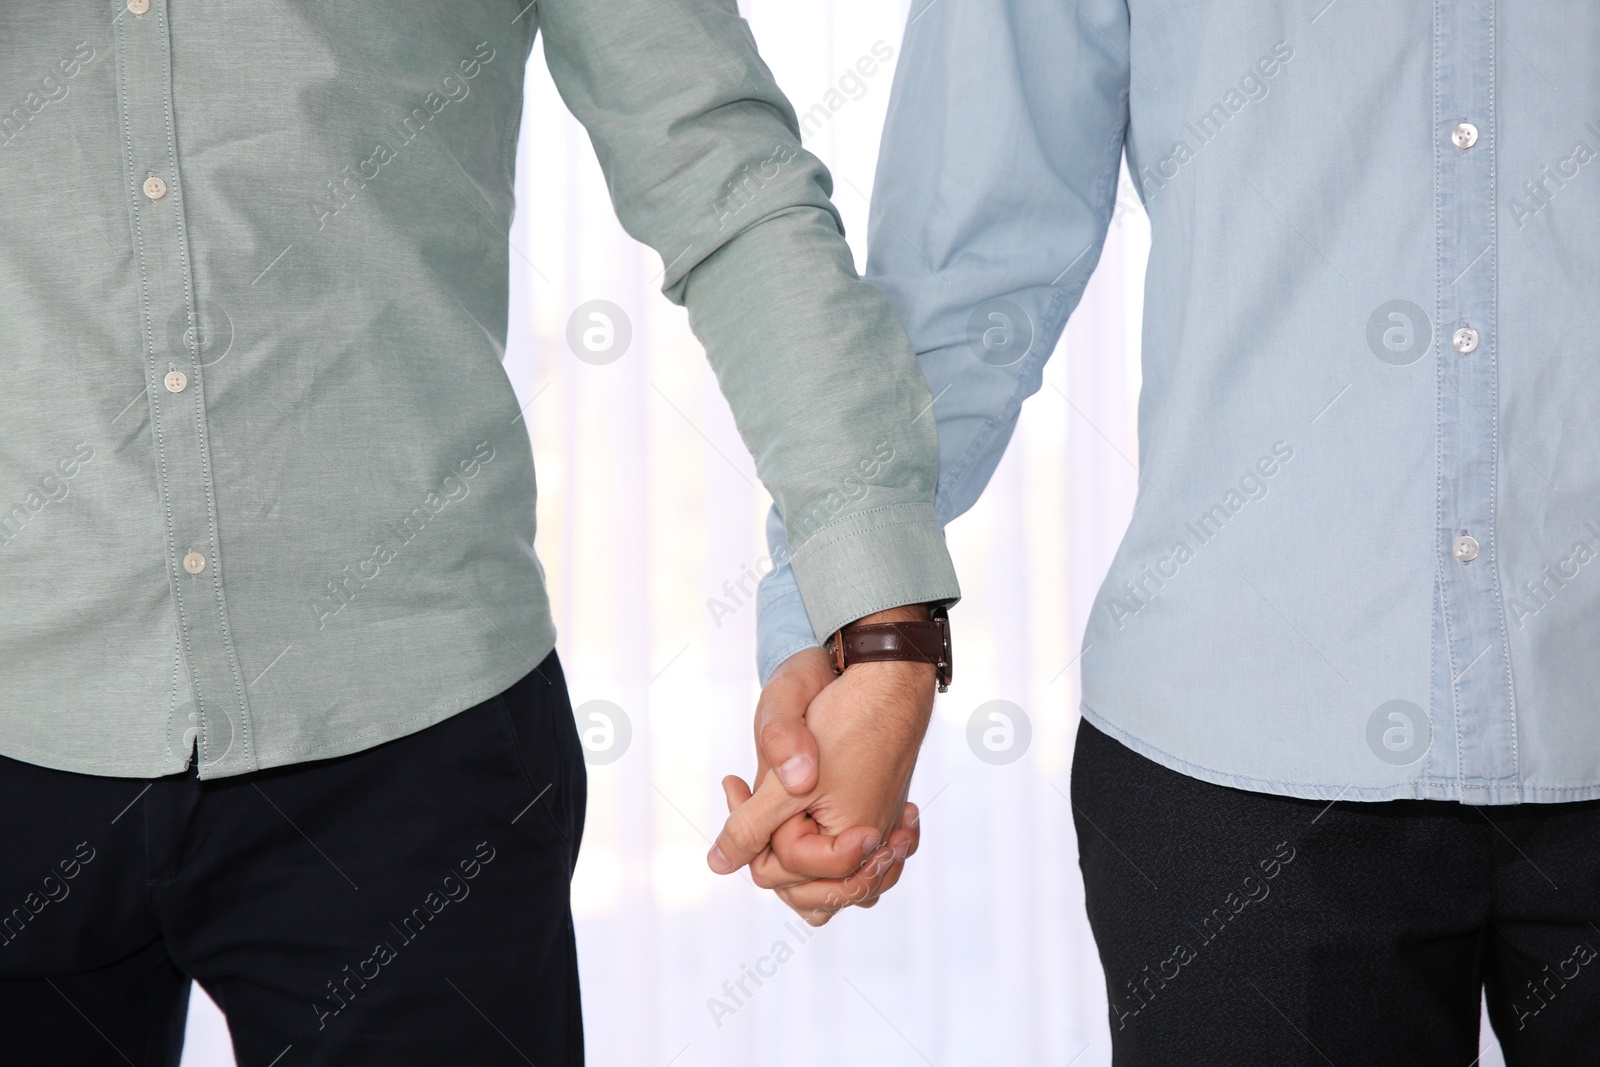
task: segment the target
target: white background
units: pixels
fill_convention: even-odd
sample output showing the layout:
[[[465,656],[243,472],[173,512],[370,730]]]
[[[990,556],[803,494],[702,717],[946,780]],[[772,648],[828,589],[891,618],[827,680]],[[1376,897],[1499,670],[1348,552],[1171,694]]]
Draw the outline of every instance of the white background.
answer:
[[[786,909],[741,877],[715,878],[702,859],[723,815],[718,779],[753,769],[754,605],[714,623],[706,602],[765,555],[760,524],[769,503],[682,311],[659,296],[660,259],[621,233],[585,133],[561,106],[537,51],[530,65],[519,164],[519,214],[511,235],[512,305],[506,369],[527,409],[540,481],[538,549],[548,572],[574,705],[604,698],[626,709],[634,737],[619,761],[590,769],[588,822],[574,886],[590,1063],[603,1067],[995,1064],[1088,1067],[1110,1063],[1104,982],[1084,915],[1068,791],[1082,624],[1131,509],[1135,484],[1138,325],[1149,227],[1127,188],[1100,265],[994,480],[980,504],[948,530],[965,596],[955,615],[959,683],[940,701],[911,796],[925,807],[923,844],[900,885],[872,912],[848,912],[802,943]],[[779,82],[799,110],[844,101],[805,143],[829,164],[858,265],[864,265],[868,202],[893,63],[832,99],[827,94],[879,40],[899,55],[906,2],[747,0],[741,5]],[[573,358],[564,338],[572,309],[597,297],[623,306],[633,323],[633,343],[622,360],[599,368]],[[1031,719],[1032,744],[1016,763],[991,767],[967,749],[966,722],[977,705],[996,698],[1018,703]],[[197,989],[184,1067],[232,1065],[221,1016]],[[731,1014],[714,1020],[707,1004],[783,940],[795,955]],[[1504,1063],[1487,1035],[1483,1067]]]

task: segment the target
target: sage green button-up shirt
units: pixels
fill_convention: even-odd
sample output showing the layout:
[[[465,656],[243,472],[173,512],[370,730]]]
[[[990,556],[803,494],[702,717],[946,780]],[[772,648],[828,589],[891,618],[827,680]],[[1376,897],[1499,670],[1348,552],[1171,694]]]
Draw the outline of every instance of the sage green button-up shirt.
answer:
[[[765,483],[788,516],[794,568],[818,632],[892,604],[953,598],[958,592],[932,505],[937,451],[929,392],[885,298],[855,275],[820,163],[800,147],[795,120],[730,0],[482,0],[452,3],[203,5],[67,0],[0,6],[0,357],[6,370],[0,440],[0,753],[36,764],[107,775],[150,776],[181,771],[195,752],[204,778],[349,753],[419,729],[494,695],[534,667],[555,644],[534,538],[534,472],[526,429],[503,367],[514,164],[525,63],[538,27],[560,92],[590,133],[624,226],[664,257],[666,296],[687,306]],[[847,491],[866,464],[876,472],[867,494]]]

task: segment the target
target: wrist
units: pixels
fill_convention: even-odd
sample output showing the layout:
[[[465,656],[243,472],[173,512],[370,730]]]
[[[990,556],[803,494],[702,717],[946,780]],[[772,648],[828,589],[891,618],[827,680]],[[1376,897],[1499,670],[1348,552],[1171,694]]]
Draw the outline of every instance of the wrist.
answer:
[[[930,671],[941,693],[947,690],[952,677],[950,632],[947,613],[942,606],[914,604],[897,606],[871,614],[844,626],[824,643],[824,650],[834,671],[841,674],[857,665],[875,662],[902,662],[915,666],[917,676]]]
[[[936,696],[937,675],[933,665],[909,661],[870,661],[851,664],[836,679],[836,683],[852,694],[858,713],[871,723],[869,735],[889,746],[889,750],[915,753],[930,723]]]

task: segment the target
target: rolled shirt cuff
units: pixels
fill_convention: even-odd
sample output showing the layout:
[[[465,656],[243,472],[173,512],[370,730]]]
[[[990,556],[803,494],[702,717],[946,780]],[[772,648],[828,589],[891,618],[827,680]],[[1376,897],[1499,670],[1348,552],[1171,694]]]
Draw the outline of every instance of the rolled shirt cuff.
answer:
[[[792,553],[791,561],[797,585],[815,636],[828,636],[847,623],[872,613],[907,604],[955,602],[961,594],[940,523],[931,503],[902,503],[873,508],[845,516],[818,530]]]

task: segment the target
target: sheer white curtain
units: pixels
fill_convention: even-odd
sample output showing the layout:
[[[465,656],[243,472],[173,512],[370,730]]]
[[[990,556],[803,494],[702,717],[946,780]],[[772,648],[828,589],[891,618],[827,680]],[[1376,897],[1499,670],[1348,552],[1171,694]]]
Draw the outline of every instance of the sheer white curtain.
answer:
[[[1124,178],[1122,205],[1097,271],[984,499],[948,531],[966,597],[954,616],[960,661],[955,689],[941,699],[911,794],[926,810],[923,844],[901,884],[872,912],[848,912],[814,934],[742,877],[715,878],[702,858],[723,817],[719,777],[752,771],[753,606],[727,594],[766,554],[760,528],[768,502],[683,313],[658,295],[662,263],[620,231],[585,134],[560,104],[538,53],[531,62],[518,168],[519,213],[511,235],[512,305],[506,368],[526,409],[540,477],[538,548],[548,572],[574,704],[608,700],[626,716],[611,762],[590,767],[588,821],[574,889],[590,1062],[601,1067],[809,1067],[819,1064],[948,1065],[1108,1065],[1104,984],[1084,913],[1067,785],[1078,695],[1076,657],[1087,611],[1130,512],[1136,483],[1137,350],[1148,227]],[[909,5],[848,0],[745,0],[741,5],[778,80],[807,121],[807,145],[830,165],[851,244],[862,262],[878,139]],[[1032,736],[1021,758],[999,766],[978,758],[968,743],[968,719],[988,700],[1006,700],[1024,710]],[[619,305],[632,328],[627,351],[608,365],[576,359],[567,339],[573,311],[595,299]],[[220,1016],[197,993],[185,1067],[232,1064]],[[713,616],[711,597],[735,610]]]

